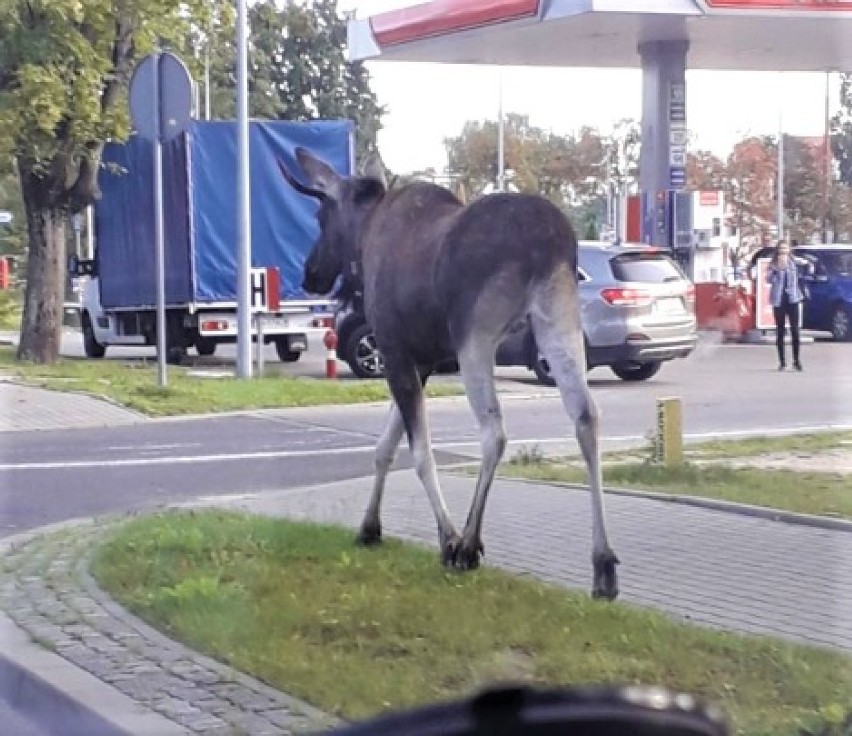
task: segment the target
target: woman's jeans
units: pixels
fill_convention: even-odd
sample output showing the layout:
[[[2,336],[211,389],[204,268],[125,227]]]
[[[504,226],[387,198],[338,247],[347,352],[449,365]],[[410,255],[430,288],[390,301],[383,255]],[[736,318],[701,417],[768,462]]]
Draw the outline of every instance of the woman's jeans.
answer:
[[[776,325],[776,343],[779,361],[782,366],[786,364],[784,344],[785,340],[785,319],[789,321],[792,341],[792,352],[794,365],[799,362],[800,344],[800,315],[801,303],[791,303],[785,294],[779,307],[773,307],[774,318]]]

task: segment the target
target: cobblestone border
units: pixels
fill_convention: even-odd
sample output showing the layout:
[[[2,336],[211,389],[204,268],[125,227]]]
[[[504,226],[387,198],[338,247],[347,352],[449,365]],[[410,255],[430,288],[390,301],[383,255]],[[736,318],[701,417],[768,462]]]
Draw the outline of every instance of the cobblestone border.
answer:
[[[3,541],[0,575],[0,608],[38,644],[116,688],[139,704],[196,733],[212,736],[265,735],[273,736],[323,731],[337,723],[336,719],[299,700],[172,641],[117,604],[99,588],[87,569],[97,544],[120,525],[123,516],[70,525],[42,534],[30,534]]]

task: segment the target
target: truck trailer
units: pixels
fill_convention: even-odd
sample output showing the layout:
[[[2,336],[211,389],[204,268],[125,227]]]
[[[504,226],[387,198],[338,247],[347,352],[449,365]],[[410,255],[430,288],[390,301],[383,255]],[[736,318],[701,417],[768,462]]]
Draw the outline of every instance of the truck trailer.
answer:
[[[185,133],[162,146],[167,360],[181,363],[191,346],[201,355],[213,355],[218,344],[237,341],[238,214],[237,123],[232,121],[193,121]],[[256,340],[259,320],[264,342],[273,343],[282,362],[296,361],[307,347],[309,335],[321,335],[333,319],[335,301],[306,294],[301,285],[304,262],[318,234],[315,202],[298,194],[283,180],[277,160],[295,167],[294,149],[301,145],[329,163],[337,172],[348,176],[353,170],[353,123],[337,120],[304,122],[278,121],[250,122],[251,286],[252,332]],[[110,345],[156,345],[156,273],[153,156],[152,144],[134,135],[127,143],[106,145],[98,184],[102,195],[94,208],[94,257],[90,260],[72,259],[71,273],[83,279],[81,323],[85,353],[92,358],[102,358]]]

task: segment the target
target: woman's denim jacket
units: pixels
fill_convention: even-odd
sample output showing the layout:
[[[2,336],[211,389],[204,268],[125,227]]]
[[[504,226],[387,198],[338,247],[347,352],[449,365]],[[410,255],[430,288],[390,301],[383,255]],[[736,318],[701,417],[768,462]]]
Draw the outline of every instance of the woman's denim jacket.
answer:
[[[799,274],[797,266],[793,258],[788,258],[786,269],[780,269],[770,264],[767,273],[767,281],[770,286],[770,301],[773,307],[780,307],[782,299],[782,287],[785,270],[786,270],[786,292],[790,303],[798,303],[804,300],[804,296],[800,282]]]

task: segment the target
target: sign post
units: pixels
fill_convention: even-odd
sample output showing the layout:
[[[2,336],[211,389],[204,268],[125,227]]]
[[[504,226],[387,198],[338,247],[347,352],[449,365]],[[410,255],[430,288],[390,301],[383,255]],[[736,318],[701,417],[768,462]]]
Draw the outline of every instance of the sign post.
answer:
[[[156,284],[156,331],[159,386],[167,386],[166,354],[167,348],[167,335],[165,301],[165,243],[163,197],[162,144],[180,135],[186,129],[191,119],[192,103],[192,82],[187,69],[181,60],[172,53],[156,51],[143,59],[134,70],[130,84],[130,110],[134,127],[139,135],[153,144],[154,173],[153,177],[154,191]]]

